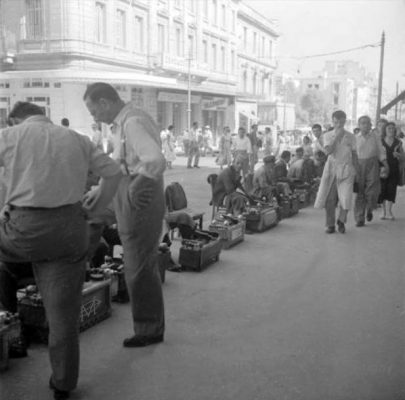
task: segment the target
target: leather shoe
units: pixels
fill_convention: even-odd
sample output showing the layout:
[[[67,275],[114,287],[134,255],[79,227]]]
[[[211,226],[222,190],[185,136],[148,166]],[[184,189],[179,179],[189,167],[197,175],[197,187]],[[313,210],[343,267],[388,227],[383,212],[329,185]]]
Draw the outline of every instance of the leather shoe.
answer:
[[[197,165],[194,165],[194,168],[201,168]]]
[[[57,389],[54,384],[51,377],[49,381],[49,386],[54,392],[54,399],[57,400],[64,400],[69,398],[70,397],[70,393],[69,391]]]
[[[326,228],[325,232],[328,234],[336,233],[335,232],[335,228],[334,226],[330,226]]]
[[[363,221],[359,221],[356,223],[356,227],[364,227],[365,226],[365,222]]]
[[[338,232],[344,234],[345,232],[345,224],[339,220],[337,221],[338,231]]]
[[[366,220],[369,222],[373,220],[373,214],[371,210],[368,210],[366,216]]]
[[[163,342],[164,338],[163,333],[162,335],[154,336],[143,336],[135,335],[131,337],[124,340],[123,342],[123,346],[126,347],[144,347],[146,346]]]

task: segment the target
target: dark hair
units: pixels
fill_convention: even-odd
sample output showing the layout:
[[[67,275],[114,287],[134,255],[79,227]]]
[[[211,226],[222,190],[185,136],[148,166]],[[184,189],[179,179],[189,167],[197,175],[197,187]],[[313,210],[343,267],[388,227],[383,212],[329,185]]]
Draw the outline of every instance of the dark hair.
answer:
[[[268,131],[269,131],[271,132],[271,128],[267,126],[266,128],[265,126],[265,132]]]
[[[358,133],[360,130],[361,129],[357,127],[355,128],[354,128],[353,132],[356,133]]]
[[[295,152],[297,153],[295,154],[299,153],[303,153],[304,151],[303,147],[298,147],[299,148],[296,148]]]
[[[322,128],[320,124],[314,124],[311,129],[313,130],[318,128],[322,130]]]
[[[35,115],[45,115],[44,111],[42,108],[35,104],[28,102],[22,102],[18,101],[14,106],[12,110],[10,111],[9,118],[24,118]]]
[[[97,83],[90,84],[87,88],[84,94],[83,99],[89,98],[92,102],[98,102],[102,98],[114,102],[118,102],[120,99],[119,95],[115,88],[109,84],[102,82],[95,82]]]
[[[240,131],[246,132],[246,129],[243,127],[239,127],[238,129],[238,133]]]
[[[382,118],[378,120],[377,123],[383,122],[381,123],[387,124],[388,122],[388,120],[384,118]]]
[[[174,129],[174,125],[169,125],[167,129],[170,130]]]
[[[347,117],[345,112],[341,110],[336,110],[338,111],[333,112],[332,116],[332,120],[333,118],[338,119],[346,119]]]
[[[62,118],[61,123],[62,126],[69,127],[69,119],[67,118]]]
[[[385,138],[387,133],[386,134],[387,127],[392,126],[394,126],[396,132],[397,132],[397,128],[395,123],[393,122],[388,122],[384,125],[381,136],[383,138]]]
[[[198,122],[193,122],[192,125],[194,127],[198,127]]]
[[[287,150],[284,150],[281,154],[281,156],[279,156],[283,159],[288,158],[286,157],[291,157],[291,152]]]
[[[358,120],[359,125],[361,123],[359,122],[363,119],[367,119],[371,124],[371,119],[370,117],[366,115],[363,115],[359,117]]]
[[[310,142],[311,142],[311,140],[309,136],[307,135],[306,134],[303,138],[303,141],[306,140]]]

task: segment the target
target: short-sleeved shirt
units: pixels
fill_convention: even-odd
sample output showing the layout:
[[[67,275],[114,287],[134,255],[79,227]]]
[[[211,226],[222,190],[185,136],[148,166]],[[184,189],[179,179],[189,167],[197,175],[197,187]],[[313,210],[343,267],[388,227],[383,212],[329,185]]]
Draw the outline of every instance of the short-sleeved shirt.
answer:
[[[335,163],[343,165],[348,164],[352,165],[352,153],[356,151],[356,137],[351,133],[345,130],[345,134],[339,143],[336,145],[335,150],[330,156],[334,159]],[[324,147],[331,146],[335,139],[337,133],[333,130],[327,132],[323,135],[324,141]]]
[[[252,154],[252,147],[250,139],[246,136],[245,135],[242,139],[238,136],[237,136],[232,140],[233,146],[233,150],[238,151],[245,151],[249,154]]]
[[[121,110],[114,120],[112,128],[114,146],[114,150],[111,156],[114,160],[121,161],[123,154],[123,141],[125,137],[125,159],[129,174],[134,175],[139,174],[155,180],[161,178],[165,169],[166,162],[161,150],[161,145],[160,134],[150,116],[141,110],[133,108],[131,104],[127,104]],[[121,171],[126,174],[125,168]]]
[[[84,193],[89,170],[102,177],[108,178],[119,173],[119,165],[97,148],[88,137],[67,128],[55,125],[46,117],[41,115],[27,117],[21,124],[0,131],[0,166],[4,167],[3,177],[5,184],[5,203],[21,207],[37,207],[52,208],[79,202],[82,198]]]
[[[367,159],[371,158],[376,157],[381,161],[385,161],[387,157],[386,154],[386,150],[382,144],[381,139],[377,133],[372,131],[364,135],[360,132],[356,137],[356,142],[358,157],[360,159]]]

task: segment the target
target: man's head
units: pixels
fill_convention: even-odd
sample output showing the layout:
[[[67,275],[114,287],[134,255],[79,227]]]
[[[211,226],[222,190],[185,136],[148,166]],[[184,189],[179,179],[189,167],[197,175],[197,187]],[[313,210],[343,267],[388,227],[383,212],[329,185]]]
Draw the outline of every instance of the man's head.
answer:
[[[302,147],[298,147],[296,150],[295,155],[296,153],[296,158],[299,159],[303,158],[304,153],[304,149]]]
[[[271,128],[269,127],[265,127],[265,135],[270,135],[271,133]]]
[[[303,144],[306,145],[310,144],[311,142],[310,138],[308,136],[304,136],[303,139]]]
[[[251,131],[253,132],[257,132],[258,126],[257,124],[253,124],[251,127]]]
[[[243,164],[243,157],[241,155],[237,155],[234,159],[232,164],[234,168],[237,172],[240,172],[242,170]]]
[[[174,129],[174,125],[169,125],[167,129],[168,129],[169,132],[172,132]]]
[[[280,158],[283,160],[288,163],[290,161],[291,157],[291,152],[287,150],[285,150],[281,153]]]
[[[246,132],[244,127],[239,127],[238,132],[239,137],[242,138],[245,136]]]
[[[322,134],[322,128],[320,124],[314,124],[311,129],[314,136],[318,139],[319,139]]]
[[[86,106],[96,122],[102,122],[108,124],[112,123],[124,105],[117,92],[111,85],[103,82],[97,82],[88,86],[83,97]]]
[[[362,134],[365,134],[371,131],[371,128],[372,126],[370,117],[366,115],[362,115],[358,120],[358,126]]]
[[[61,123],[61,125],[65,127],[69,127],[70,123],[69,124],[69,119],[67,118],[62,118]]]
[[[385,126],[388,122],[389,121],[383,118],[382,118],[377,121],[377,129],[381,134],[382,132],[383,131]]]
[[[319,163],[322,162],[326,161],[326,155],[323,151],[319,150],[315,152],[314,157],[315,161]]]
[[[27,118],[36,115],[45,115],[43,109],[35,104],[27,102],[22,102],[18,101],[14,106],[10,112],[8,118],[8,124],[11,126],[16,125],[22,122]]]
[[[229,134],[231,131],[229,127],[230,126],[225,126],[223,129],[224,134]]]
[[[333,124],[335,128],[343,128],[345,124],[346,120],[346,114],[345,112],[341,110],[336,110],[338,111],[333,112],[332,117]]]
[[[263,162],[265,166],[265,168],[273,167],[275,163],[276,159],[274,155],[268,155],[263,158]]]
[[[196,130],[198,129],[198,122],[193,122],[192,127],[195,131]]]
[[[360,128],[356,127],[357,128],[354,128],[353,132],[356,136],[360,131]]]

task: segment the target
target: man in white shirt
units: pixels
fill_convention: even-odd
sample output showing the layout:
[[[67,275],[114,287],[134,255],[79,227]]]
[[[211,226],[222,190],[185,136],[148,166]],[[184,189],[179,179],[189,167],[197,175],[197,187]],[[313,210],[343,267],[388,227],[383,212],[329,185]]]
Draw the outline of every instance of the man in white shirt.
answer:
[[[252,154],[252,147],[250,139],[246,136],[246,132],[245,128],[241,127],[238,130],[238,136],[236,136],[232,142],[232,151],[234,158],[239,157],[242,163],[242,172],[244,179],[249,171],[249,160]]]

